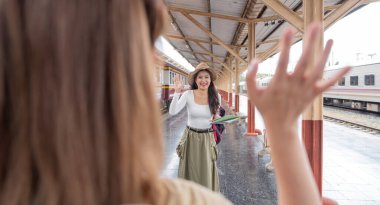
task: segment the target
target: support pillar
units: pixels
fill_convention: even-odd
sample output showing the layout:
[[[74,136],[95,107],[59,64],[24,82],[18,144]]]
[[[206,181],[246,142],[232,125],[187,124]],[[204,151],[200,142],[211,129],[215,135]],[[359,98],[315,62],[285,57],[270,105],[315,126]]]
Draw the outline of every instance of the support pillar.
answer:
[[[229,74],[229,92],[228,90],[229,99],[228,104],[230,108],[232,108],[233,96],[232,87],[233,77],[231,71]],[[232,64],[231,57],[228,61],[228,64],[230,68],[232,68]]]
[[[322,182],[323,140],[323,129],[322,96],[318,96],[316,100],[304,111],[302,118],[302,137],[310,163],[313,173],[315,179],[319,190],[322,196]],[[303,0],[304,25],[305,31],[312,22],[318,21],[323,23],[324,12],[323,1],[317,0]],[[323,34],[315,42],[316,46],[311,60],[315,62],[319,58],[322,53],[323,45]],[[324,199],[324,204],[339,204],[334,201],[329,199]],[[311,69],[312,67],[306,68]],[[322,24],[322,29],[324,28]]]
[[[239,99],[240,87],[239,82],[240,84],[239,73],[239,59],[235,58],[236,67],[235,70],[235,112],[239,112]]]
[[[256,43],[255,34],[255,24],[253,23],[249,23],[248,26],[248,62],[255,58],[256,48],[255,41]],[[258,134],[255,129],[255,107],[251,105],[251,102],[248,98],[248,122],[247,131],[246,135],[251,136],[257,136]]]
[[[239,95],[235,93],[235,112],[239,112]]]
[[[229,102],[228,103],[230,108],[232,108],[233,96],[232,90],[229,94]]]

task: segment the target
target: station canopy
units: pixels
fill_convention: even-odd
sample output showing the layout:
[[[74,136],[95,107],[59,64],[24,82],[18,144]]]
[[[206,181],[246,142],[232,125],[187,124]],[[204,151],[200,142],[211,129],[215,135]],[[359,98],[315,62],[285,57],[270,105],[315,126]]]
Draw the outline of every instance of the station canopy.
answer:
[[[249,24],[255,26],[255,57],[263,61],[278,52],[280,35],[286,27],[293,27],[297,29],[298,33],[294,42],[302,40],[304,23],[303,16],[303,10],[304,1],[300,0],[165,0],[168,10],[170,16],[168,30],[165,36],[178,52],[191,63],[194,67],[201,62],[206,62],[216,68],[221,72],[225,72],[226,69],[232,70],[236,68],[228,68],[228,59],[238,58],[241,66],[248,62],[249,44]],[[324,26],[325,30],[341,18],[350,13],[374,1],[364,0],[324,0],[323,3]]]

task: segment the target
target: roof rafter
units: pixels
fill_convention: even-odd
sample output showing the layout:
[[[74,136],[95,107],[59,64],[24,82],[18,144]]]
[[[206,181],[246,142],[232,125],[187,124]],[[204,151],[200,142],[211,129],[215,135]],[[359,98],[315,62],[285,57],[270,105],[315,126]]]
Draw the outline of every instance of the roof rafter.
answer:
[[[219,14],[208,12],[204,12],[202,11],[185,8],[178,7],[174,6],[168,6],[169,11],[184,12],[189,14],[193,14],[202,16],[213,17],[222,19],[235,21],[247,23],[253,21],[251,20],[234,16],[231,16]]]
[[[347,13],[358,5],[362,0],[351,0],[344,3],[338,8],[328,16],[324,19],[325,27],[328,28],[332,25]]]
[[[190,41],[205,43],[217,45],[221,46],[220,45],[220,44],[216,42],[207,40],[206,39],[202,39],[191,37],[185,37],[174,35],[166,34],[165,36],[168,38],[174,39],[178,39]],[[239,47],[248,47],[244,45],[242,46],[238,46],[225,44],[228,46],[232,48]]]
[[[270,16],[258,18],[253,19],[253,20],[255,23],[271,21],[275,20],[284,19],[282,16],[278,15],[273,15],[271,16]],[[338,5],[333,5],[324,7],[324,11],[329,11],[334,10],[340,7],[342,5],[340,4],[336,4]],[[301,16],[303,15],[303,11],[294,11],[294,12],[299,15],[297,16]]]
[[[243,23],[247,23],[252,22],[256,23],[269,21],[281,19],[285,19],[282,16],[278,15],[269,16],[265,17],[250,19],[240,17],[232,16],[225,15],[208,12],[201,11],[197,10],[180,7],[174,6],[168,6],[168,9],[171,11],[179,12],[183,11],[187,13],[202,16],[217,18],[222,19],[235,21]],[[326,6],[323,10],[328,11],[334,10],[340,7],[341,5],[342,4],[338,4],[336,5]],[[362,4],[366,4],[380,1],[380,0],[366,0],[362,1]],[[300,11],[297,11],[299,12],[294,12],[299,15],[297,16],[302,16],[304,12]]]
[[[183,32],[175,20],[175,19],[171,13],[169,11],[169,15],[171,19],[171,20],[175,25],[178,29],[178,31],[181,35],[182,37],[186,37],[185,36]],[[185,42],[187,45],[189,49],[193,51],[193,50],[190,45],[188,41],[186,39]],[[199,64],[199,59],[198,62]]]
[[[348,12],[353,9],[361,3],[363,4],[364,1],[362,0],[350,0],[343,4],[331,14],[326,17],[324,21],[324,28],[325,30],[342,17]],[[273,46],[266,51],[261,54],[259,58],[262,60],[264,60],[275,53],[278,50],[280,42],[279,42]],[[297,37],[299,38],[294,38],[296,39],[295,42],[299,41],[303,37]]]
[[[196,42],[197,45],[201,48],[207,53],[211,56],[215,57],[214,59],[218,62],[222,64],[226,69],[232,73],[233,73],[232,69],[230,67],[223,63],[223,61],[222,61],[217,58],[216,57],[214,54],[209,51],[202,45],[201,44],[201,43]]]
[[[284,18],[285,20],[291,24],[300,31],[303,32],[304,30],[303,25],[303,21],[301,17],[298,14],[287,7],[281,2],[278,0],[262,0],[262,2],[272,9],[274,11]]]
[[[210,0],[207,0],[207,2],[208,12],[211,13],[211,4]],[[212,33],[212,22],[211,17],[208,18],[209,24],[209,29]],[[213,52],[213,46],[211,42],[212,42],[212,40],[209,36],[209,41],[210,41],[209,45],[211,52],[212,54]],[[213,56],[212,58],[211,56],[211,61],[214,62]]]
[[[223,41],[213,34],[206,28],[189,14],[184,12],[181,12],[184,16],[200,29],[203,31],[210,37],[215,41],[218,43],[233,55],[240,60],[244,62],[247,62],[239,56],[236,52],[225,44],[224,43]]]
[[[182,52],[184,52],[196,54],[208,55],[210,54],[206,53],[191,51],[185,50],[177,49],[177,51]],[[224,58],[225,57],[221,56],[214,55],[214,57],[220,58]]]

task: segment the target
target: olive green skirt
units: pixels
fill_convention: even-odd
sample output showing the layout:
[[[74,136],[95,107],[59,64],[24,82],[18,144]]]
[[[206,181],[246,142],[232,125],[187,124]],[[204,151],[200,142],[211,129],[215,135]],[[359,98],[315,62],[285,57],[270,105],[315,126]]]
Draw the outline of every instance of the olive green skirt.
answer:
[[[213,132],[204,133],[200,133],[190,130],[186,128],[176,150],[180,160],[179,164],[178,177],[195,182],[204,186],[214,191],[219,192],[219,179],[217,171],[216,163],[218,152],[217,154],[217,149],[213,134]]]

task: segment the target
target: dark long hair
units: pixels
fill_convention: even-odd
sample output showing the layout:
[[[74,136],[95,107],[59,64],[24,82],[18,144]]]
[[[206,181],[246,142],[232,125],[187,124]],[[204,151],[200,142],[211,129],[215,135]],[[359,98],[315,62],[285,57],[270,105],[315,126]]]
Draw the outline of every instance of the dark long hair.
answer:
[[[214,84],[212,80],[211,80],[210,84],[208,88],[208,99],[210,111],[213,115],[215,115],[218,109],[220,104],[219,101],[218,97],[218,93]],[[195,74],[193,84],[192,82],[191,89],[193,90],[198,89],[196,82],[197,77],[200,72],[199,72]],[[205,71],[209,73],[210,76],[212,76],[212,75],[209,71],[205,70]]]

